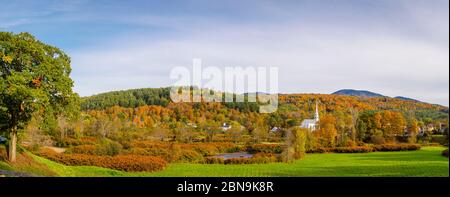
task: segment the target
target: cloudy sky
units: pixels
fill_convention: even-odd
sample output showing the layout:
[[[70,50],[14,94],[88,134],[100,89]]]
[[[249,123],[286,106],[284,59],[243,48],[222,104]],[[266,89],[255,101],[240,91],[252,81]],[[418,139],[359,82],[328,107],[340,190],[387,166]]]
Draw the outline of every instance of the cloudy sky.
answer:
[[[204,66],[275,66],[279,68],[279,91],[285,93],[329,93],[345,88],[370,90],[389,96],[406,96],[433,103],[449,106],[449,0],[443,0],[276,0],[178,1],[155,0],[151,1],[71,0],[0,0],[0,31],[29,32],[41,40],[62,49],[72,57],[72,76],[75,81],[75,91],[84,96],[112,90],[146,87],[170,86],[174,81],[169,78],[170,69],[177,66],[191,66],[193,58],[201,58]]]

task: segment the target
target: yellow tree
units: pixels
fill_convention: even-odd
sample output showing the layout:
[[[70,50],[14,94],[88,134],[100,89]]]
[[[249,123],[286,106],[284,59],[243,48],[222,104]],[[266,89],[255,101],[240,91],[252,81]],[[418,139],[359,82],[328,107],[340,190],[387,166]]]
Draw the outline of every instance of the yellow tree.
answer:
[[[419,133],[419,128],[417,120],[413,119],[411,120],[410,120],[407,127],[408,141],[409,142],[414,143],[416,142],[416,138],[418,131]]]
[[[334,147],[336,144],[337,131],[336,126],[336,119],[334,116],[330,115],[323,115],[320,120],[319,123],[319,130],[315,131],[315,134],[321,145],[325,147]]]

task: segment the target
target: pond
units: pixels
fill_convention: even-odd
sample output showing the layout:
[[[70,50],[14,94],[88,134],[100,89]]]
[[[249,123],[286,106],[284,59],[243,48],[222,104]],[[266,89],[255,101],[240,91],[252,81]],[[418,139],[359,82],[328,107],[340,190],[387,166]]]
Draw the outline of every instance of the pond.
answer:
[[[217,158],[221,158],[225,160],[227,159],[240,158],[249,158],[253,157],[253,154],[252,154],[245,152],[238,152],[234,153],[227,153],[219,154],[212,157]]]

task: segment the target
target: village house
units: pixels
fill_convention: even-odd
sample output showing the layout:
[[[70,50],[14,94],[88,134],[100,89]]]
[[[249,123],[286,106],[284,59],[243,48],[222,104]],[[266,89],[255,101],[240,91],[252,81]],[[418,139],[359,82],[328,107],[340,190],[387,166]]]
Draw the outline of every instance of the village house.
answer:
[[[301,128],[305,128],[311,131],[316,131],[314,130],[318,129],[318,123],[320,119],[319,120],[318,104],[316,100],[316,107],[315,112],[314,119],[304,119],[301,124],[300,126]]]
[[[222,130],[225,131],[226,131],[232,128],[230,124],[226,123],[223,123],[221,127]]]

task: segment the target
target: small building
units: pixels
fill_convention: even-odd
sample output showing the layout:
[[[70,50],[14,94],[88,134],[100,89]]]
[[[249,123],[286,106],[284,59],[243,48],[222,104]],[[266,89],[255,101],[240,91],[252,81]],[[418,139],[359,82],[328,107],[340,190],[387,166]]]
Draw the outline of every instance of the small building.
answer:
[[[316,107],[315,112],[314,119],[304,119],[301,124],[300,126],[301,128],[305,128],[311,131],[316,131],[314,130],[318,129],[318,123],[320,119],[319,120],[318,104],[316,100]]]
[[[275,132],[273,133],[278,132],[282,129],[278,127],[273,127],[270,131],[271,132]]]
[[[190,123],[185,124],[190,127],[197,128],[197,125],[194,123],[188,122]]]
[[[226,131],[232,128],[230,124],[226,123],[223,123],[221,127],[222,130],[225,131]]]

